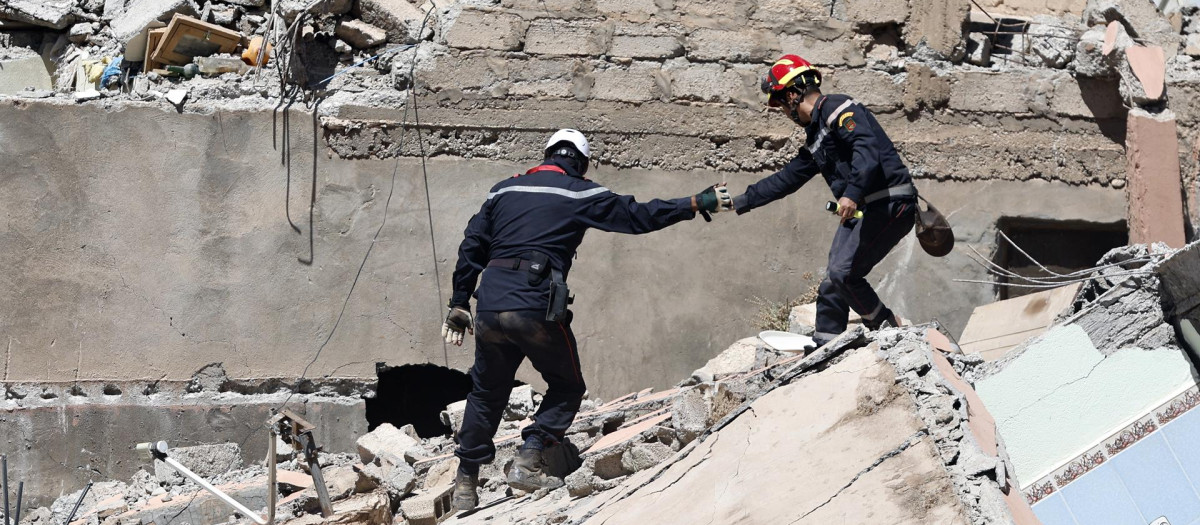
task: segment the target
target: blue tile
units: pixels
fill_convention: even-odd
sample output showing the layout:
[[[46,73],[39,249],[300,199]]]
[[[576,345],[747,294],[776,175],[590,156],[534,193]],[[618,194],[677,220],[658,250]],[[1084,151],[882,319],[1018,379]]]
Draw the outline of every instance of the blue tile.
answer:
[[[1200,489],[1200,449],[1197,445],[1200,441],[1200,406],[1191,410],[1165,425],[1162,431],[1185,472],[1195,486]]]
[[[1055,493],[1035,504],[1032,508],[1036,515],[1043,525],[1078,525],[1072,516],[1071,513],[1062,497],[1060,493]]]
[[[1072,514],[1080,525],[1126,525],[1147,523],[1143,519],[1134,502],[1130,497],[1117,473],[1109,463],[1105,463],[1084,475],[1061,490],[1061,494]]]
[[[1123,482],[1130,496],[1148,522],[1164,515],[1171,523],[1190,523],[1200,517],[1200,501],[1167,443],[1163,433],[1157,432],[1143,439],[1111,459],[1110,463]]]

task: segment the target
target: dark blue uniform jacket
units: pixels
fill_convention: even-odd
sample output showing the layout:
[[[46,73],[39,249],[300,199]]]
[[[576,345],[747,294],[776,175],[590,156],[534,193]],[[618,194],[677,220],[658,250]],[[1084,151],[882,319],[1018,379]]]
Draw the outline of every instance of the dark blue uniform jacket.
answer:
[[[745,193],[735,198],[734,205],[739,215],[795,192],[818,172],[824,176],[836,200],[845,197],[855,201],[861,209],[864,205],[864,198],[874,192],[911,182],[910,174],[891,141],[879,125],[872,113],[863,106],[845,95],[827,95],[819,98],[814,106],[812,122],[806,127],[807,139],[799,154],[780,171],[748,187]]]
[[[568,276],[575,253],[588,228],[631,234],[648,233],[694,217],[690,198],[636,202],[632,196],[620,195],[580,176],[568,166],[549,162],[525,174],[506,179],[493,187],[479,212],[472,217],[465,230],[453,279],[454,291],[450,305],[466,308],[482,271],[482,280],[476,293],[478,311],[545,310],[548,306],[549,278],[530,286],[527,271],[500,267],[486,267],[490,259],[521,258],[527,251],[534,250],[548,256],[551,267]],[[546,167],[555,167],[565,172],[552,171]]]

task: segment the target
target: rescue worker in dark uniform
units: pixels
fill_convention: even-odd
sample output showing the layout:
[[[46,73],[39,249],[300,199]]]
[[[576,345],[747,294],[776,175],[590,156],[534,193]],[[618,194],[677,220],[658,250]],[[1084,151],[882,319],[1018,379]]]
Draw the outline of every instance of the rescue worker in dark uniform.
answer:
[[[461,345],[464,331],[473,331],[469,303],[473,291],[477,301],[473,328],[477,352],[470,376],[474,385],[468,399],[455,453],[460,460],[453,495],[453,506],[460,511],[476,507],[479,467],[494,460],[496,448],[492,440],[506,406],[518,367],[527,357],[549,386],[532,424],[522,430],[524,440],[508,476],[509,486],[526,491],[562,486],[562,480],[545,473],[542,450],[561,441],[579,409],[585,389],[564,288],[576,250],[588,228],[631,234],[649,233],[702,214],[731,209],[732,200],[723,184],[710,187],[694,197],[638,203],[632,196],[619,195],[585,178],[590,152],[586,138],[576,130],[565,129],[554,133],[547,144],[544,164],[496,184],[466,228],[453,278],[453,295],[442,331],[447,343]]]
[[[901,320],[881,300],[866,279],[867,274],[913,229],[916,207],[916,191],[908,171],[892,143],[868,109],[848,96],[821,93],[821,72],[797,55],[785,55],[774,63],[761,84],[770,106],[780,108],[797,124],[805,128],[807,139],[797,156],[780,171],[749,186],[745,193],[734,198],[734,208],[739,215],[793,193],[820,171],[832,191],[840,221],[829,254],[827,276],[819,285],[814,342],[818,348],[846,330],[850,308],[858,313],[868,328],[875,329],[883,325],[899,326]]]

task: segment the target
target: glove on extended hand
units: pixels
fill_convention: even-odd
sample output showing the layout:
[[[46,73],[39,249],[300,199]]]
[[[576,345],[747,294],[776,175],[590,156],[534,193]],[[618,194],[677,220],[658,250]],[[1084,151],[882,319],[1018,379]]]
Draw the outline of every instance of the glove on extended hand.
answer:
[[[468,331],[473,335],[473,326],[471,313],[467,310],[460,307],[450,307],[441,332],[446,343],[461,346],[464,338],[464,331]]]
[[[693,207],[703,216],[706,221],[711,221],[711,217],[708,213],[716,213],[722,211],[728,211],[733,209],[732,198],[729,193],[725,183],[722,183],[709,187],[693,197]]]

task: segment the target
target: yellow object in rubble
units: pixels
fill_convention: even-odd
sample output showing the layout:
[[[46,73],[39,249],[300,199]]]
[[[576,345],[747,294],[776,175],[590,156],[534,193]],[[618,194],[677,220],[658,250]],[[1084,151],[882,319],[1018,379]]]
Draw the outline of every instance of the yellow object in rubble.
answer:
[[[250,65],[265,65],[269,60],[269,55],[274,47],[267,42],[265,52],[263,53],[261,62],[258,62],[258,57],[263,45],[265,42],[265,38],[261,36],[256,36],[251,39],[249,44],[241,57],[243,61]]]

